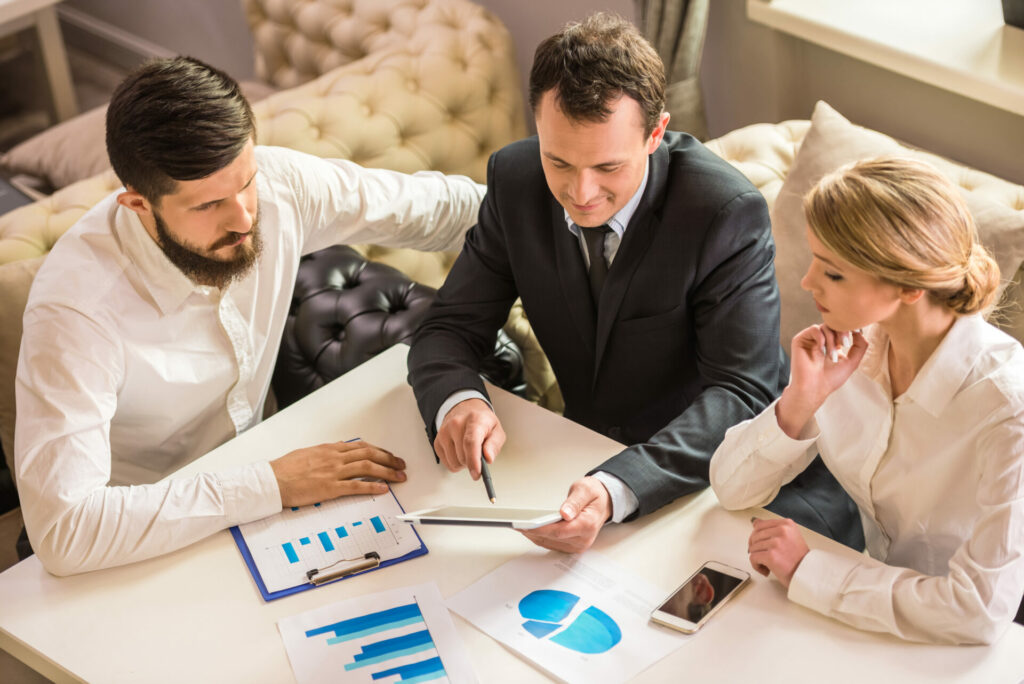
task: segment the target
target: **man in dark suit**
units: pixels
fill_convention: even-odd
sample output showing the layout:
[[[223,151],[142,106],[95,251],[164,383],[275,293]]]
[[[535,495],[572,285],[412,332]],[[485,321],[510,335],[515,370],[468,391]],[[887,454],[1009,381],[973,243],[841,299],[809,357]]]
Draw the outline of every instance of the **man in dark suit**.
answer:
[[[565,416],[630,446],[572,485],[561,511],[564,520],[526,534],[540,545],[573,553],[588,548],[607,520],[617,522],[650,512],[679,497],[708,486],[708,461],[729,427],[760,412],[781,390],[788,378],[788,362],[779,344],[779,296],[773,268],[774,248],[765,200],[746,178],[687,134],[666,132],[669,116],[664,110],[665,69],[656,52],[628,21],[599,13],[544,41],[537,50],[530,80],[530,99],[539,135],[502,148],[489,161],[487,193],[474,228],[415,340],[409,357],[410,380],[439,460],[453,472],[466,466],[475,480],[480,474],[480,457],[492,462],[506,438],[476,372],[517,295],[555,372],[565,400]],[[855,509],[826,471],[822,490],[783,492],[778,509],[834,537]],[[820,518],[812,503],[822,493],[836,511],[837,525]]]

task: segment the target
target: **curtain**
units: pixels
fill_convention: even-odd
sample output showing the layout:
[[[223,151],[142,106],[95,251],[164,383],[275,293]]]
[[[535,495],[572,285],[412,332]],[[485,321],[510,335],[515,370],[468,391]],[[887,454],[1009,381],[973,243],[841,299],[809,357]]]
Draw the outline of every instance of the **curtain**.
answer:
[[[665,64],[667,80],[666,99],[666,110],[671,114],[670,129],[688,132],[701,140],[707,139],[707,127],[699,77],[700,68],[709,12],[709,0],[634,0],[641,30],[656,49]]]

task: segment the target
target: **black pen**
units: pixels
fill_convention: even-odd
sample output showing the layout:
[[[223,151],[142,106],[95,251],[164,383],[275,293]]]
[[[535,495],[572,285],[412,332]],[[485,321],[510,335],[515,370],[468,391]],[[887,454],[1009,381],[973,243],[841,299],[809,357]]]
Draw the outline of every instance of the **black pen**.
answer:
[[[496,502],[496,498],[491,477],[487,463],[481,454],[481,476],[489,499],[492,504]]]

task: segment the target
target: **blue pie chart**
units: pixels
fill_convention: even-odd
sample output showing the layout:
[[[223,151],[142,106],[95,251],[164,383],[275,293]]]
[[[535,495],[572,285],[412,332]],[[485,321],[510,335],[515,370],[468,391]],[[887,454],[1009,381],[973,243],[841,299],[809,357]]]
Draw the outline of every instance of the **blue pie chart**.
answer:
[[[568,649],[585,654],[605,653],[621,641],[622,633],[617,623],[607,614],[594,606],[590,606],[583,611],[566,627],[550,638],[550,641]],[[526,631],[540,640],[563,627],[563,623],[581,598],[569,592],[543,589],[532,592],[519,601],[518,608],[521,616],[527,620],[522,624]]]

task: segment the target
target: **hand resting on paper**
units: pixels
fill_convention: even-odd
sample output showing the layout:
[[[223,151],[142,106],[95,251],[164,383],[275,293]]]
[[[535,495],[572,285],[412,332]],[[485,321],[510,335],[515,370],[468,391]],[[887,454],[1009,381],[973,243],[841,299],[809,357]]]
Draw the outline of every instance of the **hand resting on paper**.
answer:
[[[612,508],[610,495],[602,483],[594,477],[588,476],[572,483],[567,498],[560,508],[562,521],[543,526],[535,529],[521,532],[529,539],[536,544],[545,548],[570,553],[579,553],[588,549],[593,543],[604,524],[611,516]]]
[[[382,482],[364,481],[356,478],[371,477],[399,483],[406,479],[404,461],[389,452],[361,440],[352,442],[339,442],[298,449],[270,462],[279,486],[283,507],[307,505],[347,495],[370,494],[384,494],[388,486]]]

